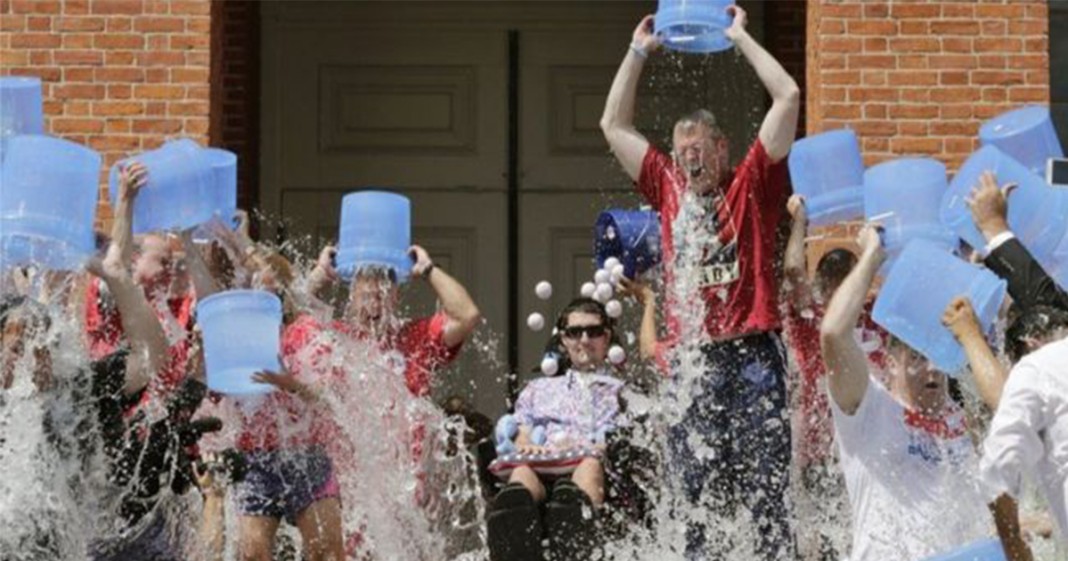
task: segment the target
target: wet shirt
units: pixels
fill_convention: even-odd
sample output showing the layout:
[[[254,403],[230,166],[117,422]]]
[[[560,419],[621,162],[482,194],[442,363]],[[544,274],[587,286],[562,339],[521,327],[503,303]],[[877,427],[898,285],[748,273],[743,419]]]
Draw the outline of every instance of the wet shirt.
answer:
[[[826,309],[814,303],[808,309],[799,310],[793,300],[787,298],[784,304],[783,325],[786,343],[793,361],[791,389],[794,429],[793,437],[796,461],[801,467],[828,462],[832,458],[833,426],[826,387],[826,368],[821,354],[819,329]],[[871,305],[866,305],[860,321],[854,332],[857,341],[868,357],[869,364],[880,369],[886,369],[885,343],[886,334],[871,318]]]
[[[842,469],[845,476],[853,517],[852,561],[912,561],[925,558],[988,536],[991,518],[978,488],[977,456],[966,428],[963,412],[958,409],[941,418],[926,417],[907,409],[876,381],[870,380],[861,404],[853,415],[847,415],[831,400]]]
[[[1012,370],[1002,392],[1002,396],[983,445],[981,474],[988,499],[993,499],[1004,493],[1019,498],[1025,473],[1042,489],[1057,524],[1061,542],[1068,543],[1068,339],[1048,345],[1022,359]]]
[[[705,198],[709,211],[703,225],[711,233],[709,247],[702,248],[699,267],[700,291],[706,304],[704,324],[711,338],[728,338],[751,333],[778,329],[780,322],[778,310],[778,282],[775,263],[777,231],[790,192],[785,160],[773,163],[759,139],[753,143],[744,159],[737,167],[722,196]],[[637,188],[648,203],[660,213],[662,253],[666,277],[670,281],[673,277],[678,246],[694,236],[691,232],[683,233],[680,240],[676,238],[674,224],[680,213],[681,201],[687,187],[684,171],[667,155],[650,146],[643,160]],[[669,326],[676,321],[669,318]],[[668,310],[674,309],[669,301]]]
[[[310,444],[327,444],[335,430],[324,404],[307,404],[296,396],[276,390],[267,395],[254,414],[245,415],[243,426],[247,428],[239,437],[238,447],[243,450],[271,450],[281,446],[302,446]],[[283,360],[292,374],[300,381],[323,386],[326,391],[344,391],[345,381],[353,365],[341,365],[334,362],[334,349],[347,343],[338,337],[360,340],[364,339],[346,323],[334,322],[328,326],[305,314],[299,317],[284,330],[281,343]],[[406,322],[380,351],[404,373],[406,387],[412,396],[424,397],[429,394],[434,373],[454,360],[461,346],[449,347],[444,343],[444,333],[447,317],[440,313],[433,316]],[[280,438],[281,433],[288,435],[285,439]]]
[[[569,448],[594,444],[603,444],[606,433],[615,427],[615,421],[619,411],[619,394],[623,386],[621,381],[600,371],[596,373],[581,373],[569,369],[567,373],[561,376],[537,378],[529,382],[520,394],[515,406],[515,416],[520,424],[532,428],[536,426],[544,427],[547,446],[558,448]]]

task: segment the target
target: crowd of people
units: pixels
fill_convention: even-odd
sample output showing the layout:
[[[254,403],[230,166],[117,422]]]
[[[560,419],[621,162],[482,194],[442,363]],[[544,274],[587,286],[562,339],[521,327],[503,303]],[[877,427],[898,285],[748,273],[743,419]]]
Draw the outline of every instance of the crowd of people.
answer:
[[[521,390],[494,464],[476,438],[467,440],[485,472],[487,542],[490,560],[597,559],[604,555],[606,510],[638,506],[635,524],[653,524],[641,485],[626,485],[633,462],[647,463],[677,503],[667,513],[688,511],[678,554],[687,559],[721,559],[745,540],[755,560],[917,561],[995,535],[1011,561],[1029,561],[1031,536],[1068,538],[1068,296],[1014,237],[1007,224],[1008,187],[987,173],[969,201],[975,223],[989,243],[972,257],[1007,282],[1011,299],[1003,338],[988,339],[965,296],[944,310],[943,322],[966,351],[977,402],[961,399],[960,384],[871,321],[871,302],[885,257],[877,223],[864,225],[854,250],[835,249],[823,254],[809,276],[805,199],[792,194],[785,160],[797,133],[800,89],[781,65],[747,33],[745,10],[732,6],[734,21],[727,34],[766,88],[772,102],[755,139],[733,170],[731,146],[710,111],[698,110],[676,121],[669,154],[655,147],[633,125],[642,66],[660,47],[650,15],[640,22],[608,93],[601,127],[611,151],[660,218],[663,264],[657,277],[623,280],[618,288],[642,305],[637,361],[661,374],[662,449],[651,456],[626,449],[628,424],[654,422],[628,413],[623,390],[634,383],[608,354],[622,331],[601,300],[577,297],[559,314],[547,349],[559,358],[557,371],[536,376]],[[327,246],[306,270],[249,235],[247,215],[236,230],[209,223],[210,245],[195,243],[192,233],[133,236],[131,226],[136,198],[151,178],[137,163],[122,169],[113,228],[84,272],[5,269],[0,302],[0,406],[10,411],[18,399],[42,403],[44,439],[30,455],[104,474],[107,500],[85,508],[109,508],[119,522],[96,529],[82,549],[91,559],[223,559],[229,550],[248,561],[273,560],[282,521],[298,528],[305,561],[377,558],[372,541],[342,522],[358,496],[346,496],[339,480],[354,466],[334,397],[350,393],[356,376],[395,376],[412,400],[428,400],[436,373],[453,361],[483,320],[473,297],[420,246],[411,247],[411,271],[369,266],[344,279],[334,266],[335,248]],[[229,398],[208,392],[195,302],[232,287],[272,291],[284,304],[279,370],[255,373],[254,380],[276,388],[262,400],[215,415]],[[0,560],[56,559],[71,551],[63,516],[33,515],[34,523],[11,526],[0,539]],[[394,465],[417,474],[412,509],[439,490],[426,483],[426,426],[412,422]],[[408,274],[434,291],[440,311],[424,319],[400,318],[398,275]],[[170,504],[194,487],[202,496],[199,524],[175,535]],[[1049,509],[1037,516],[1022,516],[1017,505],[1029,480],[1045,497]],[[0,462],[14,463],[13,433],[0,433]],[[717,520],[745,519],[751,531],[731,536]],[[328,296],[339,283],[348,289],[344,301]],[[76,368],[63,370],[71,352],[83,358]],[[68,482],[75,497],[87,479]],[[216,441],[210,452],[201,449],[206,434]],[[834,538],[848,525],[849,544]],[[493,438],[480,421],[478,437]],[[473,418],[460,404],[449,409]],[[63,329],[74,324],[76,342]]]

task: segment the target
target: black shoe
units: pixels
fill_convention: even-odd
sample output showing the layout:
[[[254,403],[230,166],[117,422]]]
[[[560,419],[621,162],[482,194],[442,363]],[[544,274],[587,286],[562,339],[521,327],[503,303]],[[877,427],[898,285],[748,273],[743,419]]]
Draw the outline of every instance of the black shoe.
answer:
[[[550,546],[550,560],[555,561],[585,561],[602,558],[595,554],[599,544],[596,533],[595,510],[588,496],[569,479],[561,479],[555,485],[552,491],[551,499],[546,506],[545,524]]]
[[[487,540],[491,561],[543,561],[541,544],[543,531],[538,508],[531,494],[520,484],[514,483],[508,485],[499,492],[487,517]]]

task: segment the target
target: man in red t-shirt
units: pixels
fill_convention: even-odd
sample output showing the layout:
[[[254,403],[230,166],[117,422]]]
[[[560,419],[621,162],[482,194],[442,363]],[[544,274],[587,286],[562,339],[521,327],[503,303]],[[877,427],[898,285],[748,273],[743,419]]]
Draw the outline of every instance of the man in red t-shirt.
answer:
[[[659,46],[651,15],[641,20],[608,95],[601,126],[612,150],[647,202],[660,212],[669,338],[678,349],[700,347],[705,360],[694,389],[693,402],[669,434],[668,472],[693,505],[709,505],[729,517],[740,507],[749,512],[758,528],[755,548],[760,559],[790,558],[793,548],[786,503],[789,475],[790,433],[786,415],[785,366],[777,331],[780,327],[777,302],[778,284],[775,263],[777,231],[789,192],[785,159],[795,138],[800,95],[797,85],[780,64],[747,33],[745,11],[733,5],[727,9],[735,19],[725,33],[753,68],[773,100],[755,141],[732,173],[728,141],[708,111],[699,110],[679,120],[674,127],[670,157],[653,147],[633,125],[636,91],[644,62]],[[716,557],[713,528],[706,520],[690,520],[687,542],[687,558]],[[683,321],[681,311],[703,301],[702,321]]]

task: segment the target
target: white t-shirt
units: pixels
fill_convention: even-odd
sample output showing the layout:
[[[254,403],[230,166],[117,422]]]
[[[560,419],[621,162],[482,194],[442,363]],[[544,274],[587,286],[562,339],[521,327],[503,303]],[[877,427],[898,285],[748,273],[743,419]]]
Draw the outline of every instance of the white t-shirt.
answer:
[[[865,395],[854,416],[846,415],[831,398],[837,441],[853,514],[853,541],[851,561],[913,561],[950,550],[989,535],[992,519],[981,495],[977,479],[977,456],[966,429],[963,413],[959,410],[941,420],[928,419],[908,411],[878,382],[871,380]]]
[[[1019,498],[1022,476],[1029,471],[1045,495],[1058,526],[1061,541],[1068,541],[1068,431],[1068,339],[1047,346],[1026,356],[1013,368],[1003,390],[999,405],[984,443],[981,474],[990,498],[1006,493]]]

